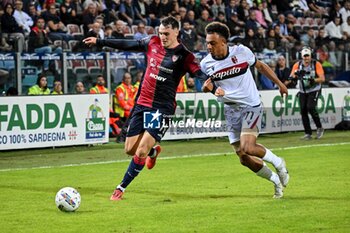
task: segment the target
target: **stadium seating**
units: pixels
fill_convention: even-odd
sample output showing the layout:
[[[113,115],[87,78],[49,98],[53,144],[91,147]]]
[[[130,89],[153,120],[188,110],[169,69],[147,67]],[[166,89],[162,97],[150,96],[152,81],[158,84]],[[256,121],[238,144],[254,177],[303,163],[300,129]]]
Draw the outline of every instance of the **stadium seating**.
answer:
[[[136,66],[129,66],[127,69],[129,73],[130,73],[132,77],[135,77],[136,74],[138,70],[137,70]]]
[[[54,44],[56,47],[60,47],[64,50],[67,50],[68,48],[68,46],[66,42],[62,40],[56,40],[55,39]]]
[[[85,60],[85,65],[87,69],[91,67],[96,67],[97,65],[97,64],[96,60],[95,60],[87,59],[89,60]]]
[[[84,35],[79,26],[80,25],[72,24],[67,24],[68,34],[70,34],[74,36],[82,36]]]
[[[11,60],[4,60],[0,66],[0,68],[5,68],[3,69],[10,70],[15,69],[15,61]]]
[[[113,78],[114,83],[121,83],[124,73],[127,72],[127,68],[123,67],[114,67],[116,68],[112,69],[112,73],[110,73],[115,75],[113,75],[114,79]]]
[[[155,29],[151,26],[145,26],[145,30],[148,35],[151,35],[156,34],[156,33]],[[132,30],[132,34],[135,34],[137,31],[138,26],[136,25],[132,25],[131,32]]]
[[[53,88],[53,86],[55,78],[53,75],[49,75],[45,76],[47,77],[47,85],[49,88]]]
[[[129,26],[125,25],[123,29],[123,33],[126,34],[132,34],[132,30],[131,29]]]
[[[22,81],[22,86],[26,87],[30,87],[36,84],[38,76],[36,75],[25,75]]]
[[[84,25],[82,23],[80,26],[80,30],[84,35]]]
[[[97,63],[100,68],[104,69],[105,67],[105,61],[103,60],[97,60]]]
[[[87,71],[86,67],[76,67],[74,68],[73,69],[73,73],[75,74],[76,80],[77,81],[84,81],[88,75],[88,69]]]
[[[90,66],[92,67],[88,67],[88,72],[90,76],[93,79],[91,80],[95,80],[97,76],[103,74],[103,69],[98,66]]]
[[[74,49],[76,45],[80,43],[80,41],[76,40],[71,40],[69,41],[68,42],[68,48],[70,51],[74,51],[72,50]]]
[[[135,25],[132,25],[131,28],[132,34],[135,34],[137,31],[137,27],[139,26]]]

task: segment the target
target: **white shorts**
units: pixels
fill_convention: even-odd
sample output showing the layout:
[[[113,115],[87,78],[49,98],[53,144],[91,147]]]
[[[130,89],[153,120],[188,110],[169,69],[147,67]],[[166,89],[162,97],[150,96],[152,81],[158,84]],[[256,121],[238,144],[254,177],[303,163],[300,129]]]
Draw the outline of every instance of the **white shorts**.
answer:
[[[244,134],[248,134],[253,135],[257,137],[259,134],[261,127],[261,121],[263,110],[261,104],[256,106],[238,105],[234,105],[236,104],[231,105],[225,104],[224,107],[224,111],[227,127],[230,144],[240,141],[240,136]]]

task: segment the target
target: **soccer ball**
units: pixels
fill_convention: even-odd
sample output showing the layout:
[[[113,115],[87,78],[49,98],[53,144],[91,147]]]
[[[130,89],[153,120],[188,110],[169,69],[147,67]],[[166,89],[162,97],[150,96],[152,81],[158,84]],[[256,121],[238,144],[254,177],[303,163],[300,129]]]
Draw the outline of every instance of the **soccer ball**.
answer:
[[[58,191],[55,198],[56,206],[62,211],[68,212],[72,212],[78,209],[80,205],[81,201],[81,197],[78,191],[75,189],[71,187],[64,187]]]

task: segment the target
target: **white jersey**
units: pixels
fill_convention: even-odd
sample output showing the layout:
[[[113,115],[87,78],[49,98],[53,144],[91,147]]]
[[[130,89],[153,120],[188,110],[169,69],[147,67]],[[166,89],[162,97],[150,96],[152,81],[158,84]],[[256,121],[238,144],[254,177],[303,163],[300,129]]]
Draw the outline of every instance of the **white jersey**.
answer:
[[[223,97],[219,97],[218,100],[225,103],[236,103],[240,105],[244,105],[255,106],[260,104],[260,97],[252,74],[250,70],[250,66],[254,65],[256,61],[255,56],[250,49],[242,45],[236,46],[228,47],[229,53],[226,58],[219,60],[214,59],[210,53],[200,63],[202,72],[212,79],[217,87],[221,87],[225,91],[225,95]]]

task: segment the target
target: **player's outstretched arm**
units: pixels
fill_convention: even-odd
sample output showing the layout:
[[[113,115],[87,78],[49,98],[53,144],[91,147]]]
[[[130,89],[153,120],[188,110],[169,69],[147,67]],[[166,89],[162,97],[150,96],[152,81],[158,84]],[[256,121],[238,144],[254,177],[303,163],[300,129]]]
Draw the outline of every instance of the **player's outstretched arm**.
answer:
[[[255,65],[255,66],[260,73],[264,75],[276,84],[279,88],[279,90],[281,94],[281,96],[288,95],[288,90],[286,86],[280,81],[274,71],[267,65],[263,62],[259,60],[258,59]]]
[[[96,45],[101,47],[105,46],[113,48],[122,50],[139,51],[145,51],[147,46],[145,45],[147,44],[149,40],[143,40],[123,39],[99,39],[95,37],[88,37],[83,40],[83,44],[84,43],[89,46],[93,46]]]
[[[83,43],[89,46],[97,45],[96,44],[97,38],[95,37],[90,37],[83,39]]]

